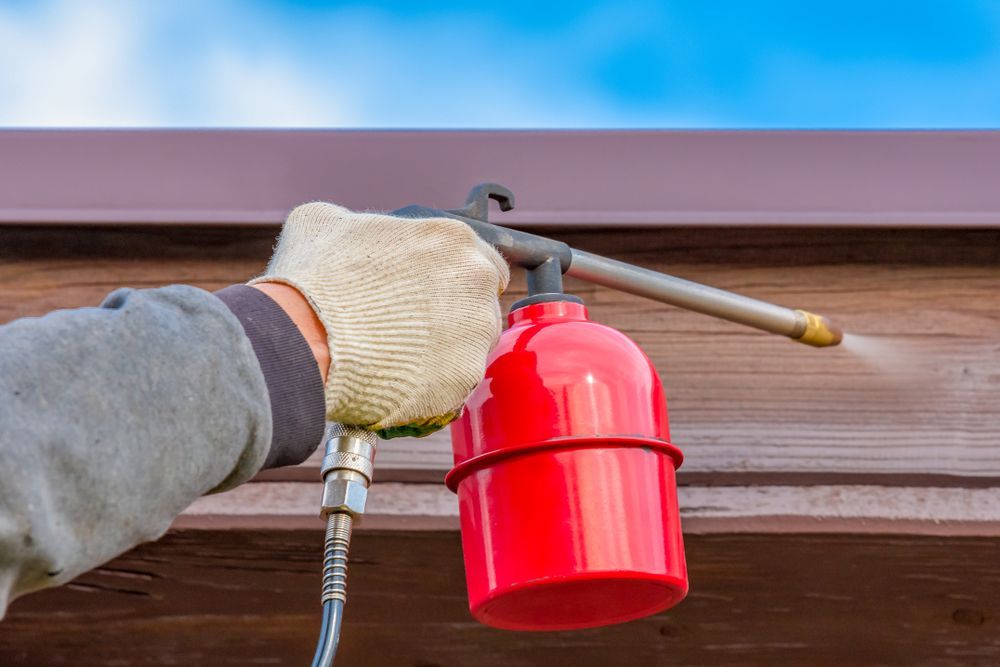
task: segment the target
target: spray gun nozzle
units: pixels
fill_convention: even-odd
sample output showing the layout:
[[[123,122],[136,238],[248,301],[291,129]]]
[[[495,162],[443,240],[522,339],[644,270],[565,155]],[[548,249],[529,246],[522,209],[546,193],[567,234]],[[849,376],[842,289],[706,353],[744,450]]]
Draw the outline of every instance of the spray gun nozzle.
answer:
[[[803,329],[801,334],[792,337],[798,341],[816,347],[838,346],[844,337],[841,329],[827,318],[804,310],[794,311],[801,316]]]

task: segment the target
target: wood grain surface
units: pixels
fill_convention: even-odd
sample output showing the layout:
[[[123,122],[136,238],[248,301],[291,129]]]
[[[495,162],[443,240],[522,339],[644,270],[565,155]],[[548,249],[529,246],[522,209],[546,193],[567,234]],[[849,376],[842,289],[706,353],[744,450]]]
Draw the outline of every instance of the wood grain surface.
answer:
[[[451,532],[359,532],[352,550],[350,592],[339,665],[446,667],[469,665],[505,667],[535,666],[780,665],[988,666],[1000,663],[1000,540],[996,538],[952,538],[828,535],[707,535],[686,540],[692,590],[688,598],[672,611],[623,625],[579,632],[513,633],[482,627],[468,616],[458,535]],[[0,664],[7,666],[143,666],[306,665],[311,657],[317,632],[321,531],[182,531],[135,550],[63,587],[20,599],[0,627]]]
[[[438,481],[450,464],[448,438],[390,441],[380,449],[371,521],[358,533],[352,555],[351,595],[340,665],[462,665],[994,665],[1000,663],[1000,507],[994,486],[1000,484],[1000,232],[986,230],[662,229],[555,231],[551,234],[581,248],[833,317],[850,333],[869,336],[867,357],[846,348],[818,350],[611,291],[569,281],[597,319],[632,335],[653,359],[667,386],[674,440],[688,456],[680,477],[693,593],[674,611],[621,626],[578,633],[516,634],[486,629],[468,617],[452,497],[437,484],[397,484]],[[315,465],[268,472],[230,507],[226,495],[200,500],[165,539],[136,549],[65,587],[19,599],[0,628],[0,665],[302,665],[310,658],[317,630],[321,533],[313,515],[317,493]],[[179,282],[215,289],[259,273],[270,253],[275,229],[146,227],[136,229],[0,227],[0,321],[95,303],[119,286],[150,287]],[[518,276],[506,300],[524,294]]]
[[[844,325],[849,343],[839,348],[819,350],[609,290],[569,281],[569,289],[585,298],[594,318],[632,335],[653,359],[667,388],[674,442],[687,454],[680,482],[696,484],[745,484],[749,478],[768,484],[876,483],[985,486],[1000,482],[1000,234],[989,230],[701,229],[551,231],[552,235],[579,247],[757,297],[826,314]],[[258,273],[269,255],[275,229],[241,228],[190,229],[148,226],[138,229],[0,227],[0,322],[61,308],[96,304],[109,291],[119,286],[148,287],[179,282],[215,289]],[[388,480],[438,480],[451,463],[446,435],[422,441],[404,440],[385,443],[379,456],[379,477]],[[266,472],[267,479],[316,479],[315,462],[302,469]],[[867,357],[857,354],[850,342],[853,334],[869,336]],[[523,281],[517,276],[507,300],[523,295]]]

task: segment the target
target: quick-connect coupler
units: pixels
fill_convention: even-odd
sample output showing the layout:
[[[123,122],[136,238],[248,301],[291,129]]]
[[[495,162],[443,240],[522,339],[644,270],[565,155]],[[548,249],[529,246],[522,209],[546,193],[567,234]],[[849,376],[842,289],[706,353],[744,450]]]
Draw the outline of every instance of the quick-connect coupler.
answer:
[[[361,515],[365,509],[368,488],[372,481],[377,438],[374,433],[362,429],[344,426],[338,423],[331,423],[327,429],[326,453],[321,466],[321,475],[324,482],[321,515],[325,518],[334,513],[346,513],[354,517]]]
[[[313,667],[328,667],[332,664],[338,644],[344,604],[346,600],[346,582],[350,541],[354,520],[365,512],[368,489],[372,481],[377,440],[375,433],[331,422],[326,431],[326,452],[320,469],[324,485],[320,516],[327,519],[321,599],[323,607],[323,620],[317,650],[312,663]]]
[[[344,426],[338,423],[331,423],[327,430],[326,452],[321,467],[321,474],[324,484],[320,515],[328,521],[325,544],[324,573],[321,602],[325,603],[329,600],[346,600],[347,555],[354,520],[365,512],[368,489],[372,481],[377,439],[374,433],[360,429]]]

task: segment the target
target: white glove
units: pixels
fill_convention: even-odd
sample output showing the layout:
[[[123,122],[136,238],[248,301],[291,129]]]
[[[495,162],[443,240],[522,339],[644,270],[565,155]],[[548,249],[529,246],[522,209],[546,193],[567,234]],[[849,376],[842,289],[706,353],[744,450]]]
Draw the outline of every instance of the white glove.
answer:
[[[249,283],[280,282],[296,288],[307,298],[326,329],[331,361],[326,387],[327,419],[379,431],[383,437],[427,434],[455,419],[468,395],[483,378],[487,355],[502,331],[498,298],[509,282],[509,268],[501,255],[462,222],[446,218],[408,219],[377,213],[357,213],[331,203],[313,202],[298,207],[289,214],[265,274]]]

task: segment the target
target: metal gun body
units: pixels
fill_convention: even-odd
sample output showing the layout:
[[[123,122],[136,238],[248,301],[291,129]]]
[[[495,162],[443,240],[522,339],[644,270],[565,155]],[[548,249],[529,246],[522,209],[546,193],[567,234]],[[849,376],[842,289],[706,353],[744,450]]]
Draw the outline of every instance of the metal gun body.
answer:
[[[511,264],[528,271],[529,298],[562,292],[562,274],[596,284],[782,336],[817,347],[838,345],[842,338],[841,330],[826,318],[806,311],[781,306],[573,248],[566,243],[522,231],[499,226],[488,221],[488,203],[490,199],[497,201],[502,211],[513,209],[513,194],[503,186],[487,183],[474,187],[463,209],[445,210],[411,205],[393,212],[400,217],[451,217],[466,223],[485,241],[497,248]]]

